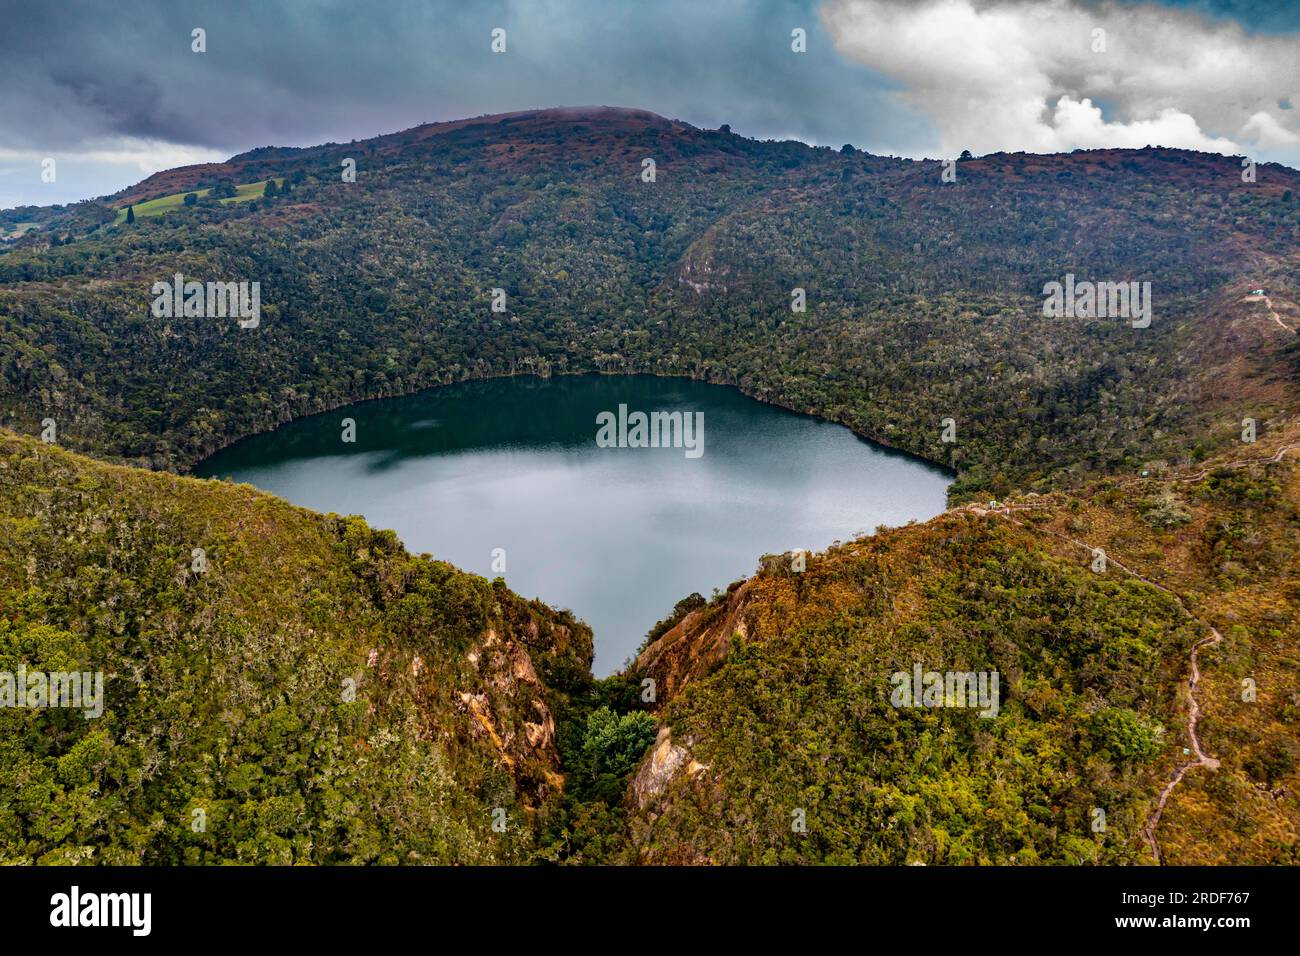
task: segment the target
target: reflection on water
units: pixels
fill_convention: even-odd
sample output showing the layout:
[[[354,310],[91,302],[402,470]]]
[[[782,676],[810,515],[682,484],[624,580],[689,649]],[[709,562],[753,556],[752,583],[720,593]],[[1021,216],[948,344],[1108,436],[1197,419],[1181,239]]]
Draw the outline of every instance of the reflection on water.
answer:
[[[760,555],[802,547],[815,550],[878,526],[926,519],[944,510],[949,474],[942,469],[861,440],[846,429],[750,400],[734,389],[687,380],[636,376],[577,376],[551,379],[511,378],[455,385],[400,398],[362,403],[288,424],[274,432],[246,439],[199,465],[198,475],[245,481],[312,509],[364,515],[372,525],[394,529],[413,552],[425,551],[473,572],[493,578],[492,551],[504,548],[507,583],[519,593],[571,609],[593,626],[596,638],[596,674],[611,673],[633,654],[650,628],[692,590],[707,594],[755,571]],[[703,412],[705,454],[688,459],[680,448],[601,448],[596,443],[598,413],[616,411],[621,403],[633,410]],[[344,417],[356,420],[356,443],[342,442]]]

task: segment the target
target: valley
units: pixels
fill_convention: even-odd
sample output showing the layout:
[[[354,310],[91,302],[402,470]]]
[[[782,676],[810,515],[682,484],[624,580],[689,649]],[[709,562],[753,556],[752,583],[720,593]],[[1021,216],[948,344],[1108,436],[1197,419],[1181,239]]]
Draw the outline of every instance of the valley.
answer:
[[[1106,864],[1295,863],[1300,490],[1290,447],[1300,426],[1297,171],[1267,163],[1246,183],[1233,157],[1162,148],[995,154],[960,161],[947,179],[939,164],[747,138],[630,109],[538,110],[422,126],[358,143],[250,151],[225,163],[169,170],[101,202],[0,214],[0,228],[24,234],[0,246],[1,624],[12,660],[112,661],[104,730],[12,712],[1,854],[9,861]],[[952,470],[947,509],[824,534],[802,564],[743,535],[741,515],[714,532],[754,551],[729,584],[685,584],[661,601],[629,666],[596,680],[588,624],[488,580],[492,568],[410,555],[391,531],[304,510],[245,486],[179,476],[241,439],[272,444],[327,411],[332,442],[351,403],[529,380],[598,383],[612,394],[638,379],[726,386]],[[890,707],[889,676],[922,661],[940,671],[1000,673],[999,715]],[[151,288],[178,273],[202,282],[259,282],[261,320],[253,329],[205,315],[153,316]],[[1144,283],[1138,320],[1043,314],[1045,285],[1070,274],[1081,283]],[[185,206],[125,223],[124,206],[269,180],[294,183],[288,194]],[[221,822],[208,840],[185,835],[194,808]],[[185,571],[193,546],[215,557],[206,577]],[[34,437],[53,418],[60,449]]]

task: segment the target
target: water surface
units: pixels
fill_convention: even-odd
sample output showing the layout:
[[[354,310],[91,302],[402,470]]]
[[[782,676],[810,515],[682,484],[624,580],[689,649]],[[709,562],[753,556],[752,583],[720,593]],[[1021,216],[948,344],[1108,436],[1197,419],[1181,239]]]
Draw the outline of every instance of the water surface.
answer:
[[[944,510],[948,472],[857,438],[848,429],[751,400],[735,389],[682,379],[592,375],[549,379],[509,378],[453,385],[404,397],[361,403],[301,420],[240,442],[198,465],[197,475],[245,481],[312,510],[362,515],[374,526],[394,529],[411,551],[428,553],[486,577],[503,576],[515,592],[572,610],[595,629],[595,673],[610,674],[635,652],[649,629],[694,590],[705,595],[755,571],[760,555],[801,547],[814,550],[883,525],[926,519]],[[597,414],[631,410],[704,412],[704,454],[691,459],[683,448],[597,447]],[[344,418],[355,420],[355,443],[342,441]],[[504,550],[505,573],[493,569],[495,548]]]

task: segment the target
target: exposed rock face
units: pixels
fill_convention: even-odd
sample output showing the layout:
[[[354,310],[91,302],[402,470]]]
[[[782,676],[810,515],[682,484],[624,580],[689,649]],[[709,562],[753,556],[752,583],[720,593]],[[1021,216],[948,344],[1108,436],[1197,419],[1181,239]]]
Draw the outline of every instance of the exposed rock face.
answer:
[[[660,728],[657,738],[632,779],[625,802],[631,813],[631,832],[633,843],[638,846],[637,857],[639,863],[658,865],[707,865],[715,861],[685,841],[674,841],[664,845],[657,845],[650,839],[652,826],[660,814],[671,808],[674,798],[681,793],[682,788],[706,783],[709,767],[694,758],[690,750],[695,741],[689,737],[677,742],[672,739],[670,726],[665,725]]]
[[[722,664],[726,657],[734,634],[747,639],[754,631],[754,624],[746,615],[752,601],[753,581],[748,580],[735,587],[722,605],[712,605],[692,612],[642,652],[635,663],[634,671],[655,680],[658,707],[661,707],[678,694],[689,681],[702,678]]]
[[[655,744],[648,753],[634,777],[629,792],[630,798],[638,811],[649,811],[652,820],[655,815],[654,808],[668,792],[674,781],[683,775],[688,779],[692,779],[707,771],[707,766],[694,759],[689,748],[692,742],[689,738],[681,743],[674,743],[671,736],[671,728],[665,725],[660,728]]]
[[[689,286],[696,294],[703,294],[712,291],[723,293],[727,292],[727,286],[720,280],[726,277],[730,271],[727,267],[716,267],[708,261],[704,261],[694,264],[688,260],[679,270],[678,281],[682,284]]]
[[[501,637],[495,629],[488,629],[479,644],[465,655],[482,682],[479,691],[463,690],[459,693],[459,702],[472,719],[471,730],[488,738],[498,752],[502,765],[520,779],[526,790],[540,801],[563,786],[563,776],[557,772],[559,758],[555,739],[556,727],[554,718],[544,698],[546,689],[538,677],[527,649],[512,636]],[[536,637],[536,623],[532,621],[533,633],[527,636]]]

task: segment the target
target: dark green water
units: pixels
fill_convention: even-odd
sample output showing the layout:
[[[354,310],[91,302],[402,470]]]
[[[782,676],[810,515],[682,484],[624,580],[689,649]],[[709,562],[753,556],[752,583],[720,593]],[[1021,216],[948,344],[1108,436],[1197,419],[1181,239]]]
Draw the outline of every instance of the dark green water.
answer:
[[[551,379],[513,378],[461,384],[395,399],[366,402],[298,421],[241,442],[201,463],[196,474],[247,482],[314,510],[363,515],[372,525],[394,529],[412,552],[429,552],[466,570],[494,578],[493,549],[504,549],[505,580],[519,594],[571,609],[595,629],[597,675],[611,673],[633,654],[649,629],[689,592],[709,593],[755,571],[760,555],[798,548],[817,550],[880,525],[927,519],[944,510],[948,472],[857,438],[848,429],[760,403],[730,388],[686,380],[636,376],[580,376]],[[703,412],[703,453],[694,459],[678,448],[597,447],[597,415],[622,405],[633,411]],[[355,443],[342,442],[344,418],[356,420]]]

